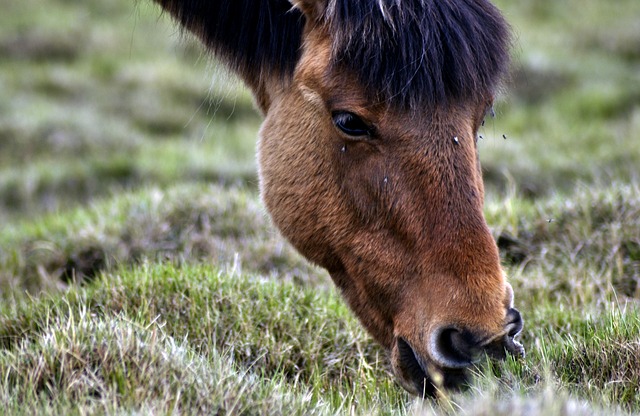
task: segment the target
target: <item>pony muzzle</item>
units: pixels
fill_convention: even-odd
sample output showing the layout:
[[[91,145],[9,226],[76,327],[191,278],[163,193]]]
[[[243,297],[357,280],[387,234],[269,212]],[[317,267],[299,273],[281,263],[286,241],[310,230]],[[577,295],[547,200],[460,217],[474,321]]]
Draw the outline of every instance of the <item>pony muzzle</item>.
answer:
[[[525,353],[522,344],[516,340],[523,328],[523,322],[520,314],[515,308],[511,308],[507,311],[504,328],[499,333],[486,337],[481,337],[468,330],[453,326],[445,326],[434,330],[430,336],[426,351],[422,351],[411,343],[406,337],[396,336],[391,356],[393,370],[401,386],[411,393],[421,396],[434,396],[439,388],[450,389],[459,388],[468,381],[468,373],[466,369],[477,363],[486,356],[499,360],[505,359],[508,353],[518,358],[523,357]]]

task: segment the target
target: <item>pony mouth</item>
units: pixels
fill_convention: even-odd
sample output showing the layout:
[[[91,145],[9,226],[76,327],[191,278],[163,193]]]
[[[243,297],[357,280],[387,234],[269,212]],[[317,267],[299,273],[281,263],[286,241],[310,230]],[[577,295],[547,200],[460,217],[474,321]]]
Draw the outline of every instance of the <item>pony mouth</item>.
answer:
[[[451,368],[441,369],[434,364],[427,364],[414,350],[404,338],[398,337],[396,341],[397,354],[397,359],[393,366],[396,377],[400,385],[409,392],[417,396],[424,397],[435,397],[439,389],[459,389],[467,380],[465,369],[461,368]]]
[[[430,377],[427,375],[426,366],[424,366],[416,355],[414,351],[404,338],[398,336],[396,345],[398,350],[398,368],[394,369],[402,374],[397,374],[399,380],[405,389],[417,395],[433,396],[435,393],[435,387],[431,381]],[[407,386],[408,382],[412,385]]]
[[[468,369],[482,360],[483,356],[490,359],[503,360],[510,354],[517,358],[522,358],[526,354],[523,345],[516,339],[520,334],[523,328],[523,321],[518,311],[512,308],[507,313],[507,324],[497,333],[479,340],[471,332],[450,327],[441,328],[433,334],[430,353],[425,356],[418,353],[405,338],[400,336],[396,337],[394,347],[392,351],[392,366],[399,384],[406,390],[415,395],[425,397],[435,397],[440,389],[450,389],[457,390],[464,387],[469,380],[469,373]]]
[[[516,309],[512,308],[508,311],[511,318],[510,322],[505,325],[502,331],[481,341],[478,345],[490,355],[494,356],[501,359],[505,358],[504,350],[517,357],[523,358],[525,354],[524,346],[516,339],[521,333],[523,328],[523,321],[519,313]]]
[[[524,346],[514,337],[506,333],[504,334],[498,335],[486,341],[482,346],[482,348],[487,355],[492,358],[501,360],[506,358],[506,352],[507,352],[517,358],[525,358],[525,351]]]

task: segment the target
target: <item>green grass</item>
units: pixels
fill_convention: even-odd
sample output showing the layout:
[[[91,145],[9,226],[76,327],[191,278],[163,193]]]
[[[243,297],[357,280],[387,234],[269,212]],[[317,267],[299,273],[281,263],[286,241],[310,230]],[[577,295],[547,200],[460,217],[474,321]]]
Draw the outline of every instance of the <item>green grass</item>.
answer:
[[[189,352],[184,359],[202,362],[227,374],[234,374],[251,393],[235,404],[241,408],[257,405],[278,406],[332,413],[352,408],[358,413],[405,413],[427,405],[445,414],[448,406],[508,413],[530,401],[526,414],[565,414],[566,408],[585,406],[591,415],[594,406],[640,410],[640,309],[637,304],[639,256],[633,238],[638,235],[640,203],[638,186],[617,185],[608,191],[581,188],[568,200],[552,197],[534,204],[515,197],[488,203],[487,215],[501,235],[508,234],[528,254],[518,260],[507,258],[514,245],[502,250],[518,304],[527,320],[523,340],[529,352],[526,360],[483,365],[468,392],[455,394],[437,404],[415,402],[394,385],[382,351],[364,332],[320,271],[310,268],[273,232],[255,198],[242,191],[217,187],[181,186],[163,191],[155,189],[124,195],[63,215],[50,215],[12,227],[0,242],[1,252],[8,253],[0,270],[11,273],[1,313],[0,339],[14,377],[48,377],[45,381],[19,382],[7,377],[4,400],[16,408],[30,392],[11,390],[12,386],[47,385],[33,400],[34,412],[41,407],[59,409],[79,400],[87,411],[98,409],[138,410],[142,402],[148,411],[169,412],[180,386],[189,386],[190,374],[176,375],[174,367],[164,368],[165,347],[178,341]],[[95,329],[101,327],[99,335],[116,344],[105,349],[135,348],[136,354],[116,368],[93,362],[104,358],[95,338],[73,338],[76,332],[89,336]],[[195,384],[192,389],[208,398],[203,404],[188,393],[179,409],[187,413],[202,405],[204,409],[230,406],[212,385]],[[153,330],[159,327],[168,345],[149,352],[135,345]],[[85,285],[64,286],[58,275],[61,263],[78,280],[85,273]],[[148,329],[124,339],[113,319]],[[142,381],[156,378],[161,391],[136,388]],[[20,296],[17,284],[26,284],[28,276],[33,276],[27,287],[37,298]],[[90,379],[76,380],[83,371],[100,381],[98,398]],[[43,371],[30,355],[48,357],[50,368]],[[149,375],[130,374],[116,383],[113,377],[142,367]],[[69,368],[67,353],[77,349],[81,359]],[[45,351],[44,339],[64,343]],[[275,262],[277,247],[287,248]],[[234,383],[222,391],[234,395]],[[110,259],[95,263],[96,255]],[[89,260],[82,264],[82,249]]]
[[[532,0],[517,2],[499,1],[516,34],[512,77],[496,105],[497,118],[486,120],[480,149],[487,188],[486,214],[526,324],[522,339],[528,354],[524,360],[480,364],[467,391],[446,393],[437,401],[411,398],[393,381],[384,352],[366,334],[333,287],[326,273],[303,260],[273,228],[256,193],[255,138],[260,121],[247,92],[207,57],[198,43],[186,38],[148,1],[109,0],[25,0],[4,5],[0,20],[0,208],[0,404],[7,414],[130,413],[161,414],[388,414],[551,415],[640,414],[640,170],[640,25],[640,3],[634,0],[613,2]]]
[[[621,1],[614,4],[597,1],[582,2],[573,0],[559,2],[534,0],[516,3],[497,0],[512,25],[516,38],[512,79],[496,107],[497,118],[486,122],[483,133],[484,140],[480,149],[489,187],[498,190],[511,180],[515,181],[523,195],[534,197],[554,191],[568,192],[576,181],[585,182],[638,179],[637,162],[640,158],[640,147],[636,144],[640,131],[640,39],[640,30],[637,17],[640,13],[640,3],[632,1]]]
[[[404,394],[395,387],[386,371],[381,349],[371,341],[335,293],[308,289],[264,279],[247,278],[232,272],[221,273],[209,266],[183,266],[146,263],[137,268],[117,270],[102,277],[100,284],[83,289],[71,289],[62,296],[20,301],[4,308],[0,336],[3,346],[0,362],[5,381],[0,388],[1,399],[19,408],[26,398],[35,399],[34,410],[51,405],[57,408],[73,401],[90,410],[117,405],[116,410],[137,411],[141,403],[154,411],[167,412],[174,408],[184,413],[225,411],[241,413],[243,409],[284,410],[297,408],[302,415],[310,405],[323,414],[325,408],[337,410],[355,398],[368,397],[370,406],[379,404],[388,408],[400,404]],[[365,394],[355,391],[363,379],[369,380],[370,390]]]
[[[218,271],[210,266],[183,266],[145,263],[138,267],[114,270],[89,287],[68,289],[63,295],[21,299],[2,306],[0,366],[4,375],[0,395],[9,408],[24,409],[25,400],[33,410],[63,409],[73,403],[86,411],[101,409],[169,412],[174,408],[182,412],[249,409],[255,406],[304,412],[332,413],[352,409],[359,413],[403,413],[420,406],[435,406],[439,413],[468,402],[470,412],[480,402],[494,410],[525,396],[534,401],[538,395],[558,407],[570,394],[603,406],[622,406],[638,409],[640,372],[635,364],[640,357],[640,311],[611,303],[593,309],[593,314],[578,310],[564,310],[550,304],[528,314],[527,344],[531,346],[527,360],[518,362],[512,360],[483,367],[469,391],[444,398],[440,404],[414,402],[392,383],[381,349],[368,337],[335,292]],[[496,400],[487,403],[487,393]]]
[[[46,215],[37,221],[26,221],[6,228],[0,238],[0,290],[5,295],[10,295],[17,290],[37,293],[45,288],[51,290],[71,282],[80,282],[93,279],[100,272],[122,264],[135,265],[145,260],[198,261],[214,262],[248,272],[277,276],[280,281],[291,280],[320,286],[328,283],[327,273],[310,265],[275,232],[255,194],[238,188],[227,188],[211,185],[192,185],[184,184],[165,190],[154,188],[133,193],[124,193],[94,204],[91,208]]]

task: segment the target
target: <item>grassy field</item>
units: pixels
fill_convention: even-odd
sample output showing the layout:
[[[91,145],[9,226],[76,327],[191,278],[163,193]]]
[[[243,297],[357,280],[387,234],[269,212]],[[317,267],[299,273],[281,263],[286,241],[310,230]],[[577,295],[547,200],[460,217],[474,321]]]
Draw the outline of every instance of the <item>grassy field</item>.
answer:
[[[525,320],[522,340],[528,352],[525,360],[481,364],[469,389],[433,401],[411,398],[392,380],[384,352],[370,339],[341,300],[325,272],[307,263],[273,229],[257,196],[254,147],[260,121],[247,92],[146,1],[106,0],[24,0],[5,4],[0,19],[0,215],[0,405],[9,414],[122,413],[167,414],[388,414],[551,415],[640,414],[640,2],[633,0],[499,1],[516,34],[512,76],[496,107],[497,116],[484,125],[480,147],[487,188],[486,214]]]

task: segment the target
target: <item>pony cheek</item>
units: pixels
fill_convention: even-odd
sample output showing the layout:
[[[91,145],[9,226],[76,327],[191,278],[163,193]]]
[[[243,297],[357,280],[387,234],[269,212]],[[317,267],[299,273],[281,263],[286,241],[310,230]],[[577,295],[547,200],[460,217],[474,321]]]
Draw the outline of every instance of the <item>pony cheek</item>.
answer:
[[[349,219],[340,214],[347,209],[339,196],[340,191],[332,175],[331,165],[323,148],[326,139],[323,135],[324,128],[315,120],[306,120],[280,113],[277,117],[268,116],[261,130],[258,148],[258,154],[261,197],[273,221],[284,237],[306,257],[313,262],[325,267],[333,262],[332,241],[344,234]],[[270,111],[283,111],[301,104],[295,103],[283,104]]]
[[[358,220],[360,228],[385,229],[393,228],[389,222],[398,214],[394,208],[398,206],[398,169],[391,169],[387,167],[393,164],[378,150],[373,149],[369,144],[362,143],[355,145],[347,145],[346,154],[340,156],[336,164],[337,168],[336,177],[339,184],[341,197],[348,206],[349,210]]]

